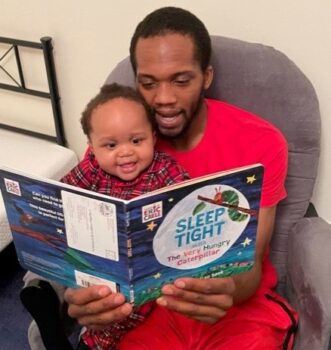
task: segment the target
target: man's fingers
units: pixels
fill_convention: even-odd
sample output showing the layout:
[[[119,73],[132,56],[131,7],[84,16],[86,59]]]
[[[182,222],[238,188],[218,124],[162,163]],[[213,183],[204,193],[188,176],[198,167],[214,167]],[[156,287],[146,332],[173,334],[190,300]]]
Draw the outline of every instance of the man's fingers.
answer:
[[[218,295],[220,294],[205,294],[199,293],[178,289],[173,289],[170,294],[164,293],[163,294],[164,297],[170,296],[179,300],[194,304],[207,306],[211,306],[225,310],[228,310],[233,304],[233,299],[231,295],[224,294]]]
[[[227,310],[233,306],[233,294],[235,291],[235,285],[234,280],[231,278],[217,278],[205,279],[183,278],[177,279],[173,284],[165,285],[162,289],[162,297],[157,300],[158,304],[185,315],[190,318],[213,324],[214,323],[225,315]]]
[[[177,279],[173,284],[178,288],[206,294],[225,294],[232,295],[235,290],[235,285],[234,281],[232,277],[225,278],[211,278],[207,279],[187,278],[183,278]]]
[[[224,308],[217,307],[209,305],[205,305],[197,304],[185,301],[181,299],[180,300],[176,298],[167,296],[164,296],[156,300],[158,304],[172,310],[186,315],[187,317],[205,321],[205,322],[210,323],[214,323],[219,319],[225,316],[226,312]]]
[[[216,323],[219,319],[219,317],[217,318],[207,317],[208,316],[204,317],[194,317],[194,319],[208,324],[212,324]]]
[[[64,294],[64,298],[67,303],[70,304],[83,305],[92,301],[97,300],[103,298],[112,293],[110,289],[106,286],[96,286],[98,285],[86,288],[79,288],[75,289],[71,288],[67,288]]]
[[[68,309],[68,314],[74,318],[78,318],[91,315],[95,315],[116,308],[125,303],[125,298],[122,294],[116,293],[95,301],[90,302],[84,305],[69,304]]]
[[[132,305],[126,303],[116,308],[102,313],[94,315],[87,315],[79,318],[78,321],[80,325],[88,327],[94,329],[100,329],[104,328],[110,323],[115,321],[120,321],[127,317],[131,314],[132,310]]]
[[[125,298],[123,294],[119,293],[112,293],[108,287],[104,286],[92,286],[94,287],[74,289],[68,288],[65,293],[65,299],[68,304],[68,313],[70,317],[77,319],[78,323],[83,326],[87,326],[94,329],[101,329],[105,327],[113,321],[119,321],[124,319],[132,313],[132,306],[125,302]]]

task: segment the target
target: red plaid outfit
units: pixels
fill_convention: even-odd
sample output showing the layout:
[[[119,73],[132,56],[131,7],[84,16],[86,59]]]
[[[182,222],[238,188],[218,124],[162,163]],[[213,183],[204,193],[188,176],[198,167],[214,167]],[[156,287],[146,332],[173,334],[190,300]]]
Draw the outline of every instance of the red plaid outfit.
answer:
[[[93,153],[89,151],[82,161],[65,176],[61,181],[68,184],[107,195],[127,200],[145,193],[176,183],[180,182],[189,178],[187,172],[173,159],[166,154],[155,150],[153,161],[149,168],[142,173],[135,179],[131,181],[123,181],[118,178],[107,173],[101,169]],[[92,330],[88,329],[83,333],[82,337],[86,345],[95,350],[115,350],[123,336],[130,330],[135,328],[144,321],[146,317],[152,310],[155,305],[153,301],[134,309],[132,314],[124,320],[118,322],[114,322],[102,330]]]

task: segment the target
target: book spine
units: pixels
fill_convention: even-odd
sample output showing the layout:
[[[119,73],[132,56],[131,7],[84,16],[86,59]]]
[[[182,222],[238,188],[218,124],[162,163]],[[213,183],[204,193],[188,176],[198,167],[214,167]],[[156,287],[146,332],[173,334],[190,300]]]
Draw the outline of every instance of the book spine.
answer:
[[[126,211],[126,222],[127,234],[130,227],[130,212]]]
[[[134,291],[132,283],[131,283],[133,275],[133,269],[131,261],[132,255],[132,241],[130,237],[129,238],[130,232],[130,211],[129,211],[127,212],[126,213],[126,221],[127,241],[127,247],[128,267],[128,273],[130,289],[130,294],[129,299],[130,297],[130,303],[134,304]]]
[[[135,301],[134,295],[134,291],[131,286],[130,295],[130,303],[133,304],[134,304],[134,299]]]
[[[128,239],[127,242],[128,258],[131,258],[132,256],[132,240],[130,239]]]

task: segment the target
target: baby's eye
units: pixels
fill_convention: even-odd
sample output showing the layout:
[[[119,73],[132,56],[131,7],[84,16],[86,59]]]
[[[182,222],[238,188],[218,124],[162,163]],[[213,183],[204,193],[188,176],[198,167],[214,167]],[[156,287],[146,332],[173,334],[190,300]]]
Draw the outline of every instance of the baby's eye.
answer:
[[[107,143],[106,146],[108,149],[114,149],[116,147],[116,143]]]
[[[133,138],[132,141],[132,143],[136,145],[140,144],[143,139],[141,138]]]

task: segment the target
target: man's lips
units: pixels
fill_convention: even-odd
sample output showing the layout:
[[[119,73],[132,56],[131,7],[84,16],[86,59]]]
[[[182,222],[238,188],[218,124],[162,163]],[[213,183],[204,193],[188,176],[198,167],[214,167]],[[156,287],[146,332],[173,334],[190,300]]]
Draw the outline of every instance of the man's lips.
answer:
[[[156,115],[162,118],[173,118],[179,116],[182,112],[182,110],[166,110],[156,109],[155,112]]]
[[[182,112],[178,111],[170,113],[170,112],[164,113],[166,112],[160,112],[156,111],[155,115],[159,125],[162,127],[174,127],[181,122]]]

